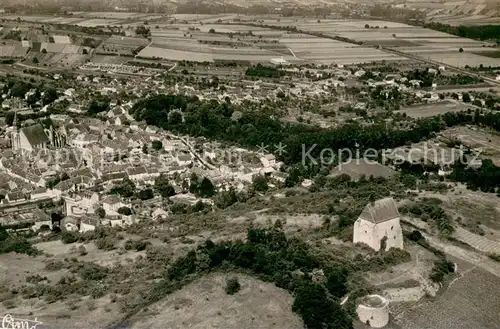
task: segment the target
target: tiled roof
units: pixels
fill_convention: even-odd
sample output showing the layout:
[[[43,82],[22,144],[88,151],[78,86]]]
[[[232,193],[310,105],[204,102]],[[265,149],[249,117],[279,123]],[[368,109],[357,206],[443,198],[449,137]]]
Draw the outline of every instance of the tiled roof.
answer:
[[[28,127],[24,128],[21,130],[22,132],[26,137],[31,145],[34,146],[49,142],[49,140],[42,126],[40,125],[35,125]]]
[[[372,203],[367,204],[359,217],[362,219],[369,221],[376,224],[399,217],[399,213],[395,202],[393,198],[389,197],[389,198],[380,199]]]

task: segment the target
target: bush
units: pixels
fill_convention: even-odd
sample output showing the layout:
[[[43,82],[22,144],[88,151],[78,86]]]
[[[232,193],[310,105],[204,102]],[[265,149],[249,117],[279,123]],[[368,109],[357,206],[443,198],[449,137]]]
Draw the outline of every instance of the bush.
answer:
[[[446,276],[454,272],[455,266],[453,262],[449,261],[444,258],[442,258],[434,263],[434,266],[431,273],[429,278],[434,282],[439,283],[443,282]]]
[[[107,237],[103,237],[96,240],[95,243],[95,244],[97,248],[102,250],[109,251],[115,249],[115,244],[114,237],[108,236]]]
[[[61,241],[65,244],[69,244],[77,242],[79,237],[79,233],[71,231],[63,231],[61,235]]]
[[[151,243],[148,241],[138,241],[128,240],[125,242],[124,249],[127,250],[131,250],[142,251],[146,249]]]
[[[225,289],[227,294],[232,295],[234,294],[240,290],[241,286],[236,277],[235,277],[228,279],[226,282],[226,289]]]
[[[267,178],[261,175],[258,175],[253,178],[253,180],[252,185],[256,192],[257,191],[262,192],[266,192],[268,189]]]
[[[78,273],[81,277],[83,280],[92,281],[98,281],[102,280],[107,276],[107,272],[105,268],[99,266],[92,263],[85,263]]]
[[[292,310],[301,315],[307,328],[326,328],[345,329],[352,328],[352,320],[343,312],[339,303],[331,299],[322,285],[312,283],[308,283],[300,287],[296,292]]]
[[[15,237],[8,237],[8,238],[0,242],[0,254],[14,252],[22,254],[31,255],[33,256],[38,254],[40,252],[36,248],[32,246],[30,242],[23,238]]]
[[[132,213],[131,209],[127,207],[120,207],[117,212],[122,215],[126,216],[130,216]]]

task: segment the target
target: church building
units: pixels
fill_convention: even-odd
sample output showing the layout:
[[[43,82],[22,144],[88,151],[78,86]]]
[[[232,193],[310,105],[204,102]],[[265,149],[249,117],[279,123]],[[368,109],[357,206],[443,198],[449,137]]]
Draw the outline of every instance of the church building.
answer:
[[[381,249],[388,250],[391,248],[396,248],[403,249],[403,238],[402,229],[400,223],[400,216],[394,199],[389,197],[367,204],[359,217],[354,224],[353,243],[364,243],[377,251]]]

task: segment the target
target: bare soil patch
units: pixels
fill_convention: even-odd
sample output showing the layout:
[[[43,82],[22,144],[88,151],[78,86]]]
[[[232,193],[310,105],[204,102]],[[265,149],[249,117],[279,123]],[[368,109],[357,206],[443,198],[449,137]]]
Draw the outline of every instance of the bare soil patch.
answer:
[[[207,328],[278,328],[299,329],[303,327],[302,321],[291,309],[293,298],[290,294],[270,283],[266,283],[246,275],[238,274],[236,276],[242,288],[235,295],[228,295],[225,290],[226,279],[235,275],[218,273],[209,275],[197,280],[178,291],[168,296],[162,301],[150,307],[148,311],[135,317],[131,329],[157,329],[169,328],[173,329],[182,328],[202,329]]]

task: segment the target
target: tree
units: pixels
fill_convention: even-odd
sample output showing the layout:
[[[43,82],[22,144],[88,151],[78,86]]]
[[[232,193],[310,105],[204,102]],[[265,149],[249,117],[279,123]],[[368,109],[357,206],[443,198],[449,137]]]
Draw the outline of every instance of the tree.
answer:
[[[121,207],[117,210],[118,214],[120,214],[126,216],[130,216],[132,213],[131,209],[129,207],[123,206],[125,207]]]
[[[83,48],[82,53],[82,54],[87,55],[88,54],[88,50],[85,48]]]
[[[322,285],[313,283],[306,283],[297,289],[292,309],[295,312],[301,315],[307,328],[311,328],[344,329],[348,329],[352,328],[352,321],[342,309],[339,303],[331,299],[327,294],[325,289]]]
[[[177,125],[182,123],[183,121],[183,117],[181,112],[179,111],[171,111],[169,114],[168,119],[168,123],[172,125]]]
[[[87,113],[91,115],[95,115],[101,112],[110,110],[109,109],[110,101],[109,97],[99,95],[91,100],[88,105],[87,109]]]
[[[111,194],[118,194],[123,197],[131,197],[134,195],[135,191],[136,188],[134,183],[129,179],[125,179],[119,184],[114,186],[110,191]]]
[[[225,289],[227,294],[232,295],[234,294],[240,290],[241,286],[236,277],[235,277],[228,279],[226,282],[226,289]]]
[[[142,149],[143,154],[148,154],[148,148],[146,144],[143,144]]]
[[[462,98],[463,102],[471,102],[471,98],[469,94],[467,93],[463,93]]]
[[[268,189],[267,179],[266,177],[261,175],[258,175],[253,178],[253,180],[252,185],[255,191],[264,192],[266,192]]]
[[[47,52],[47,50],[45,48],[41,50],[41,53],[46,54]]]
[[[215,29],[213,28],[212,27],[209,31],[209,33],[215,33]]]
[[[103,218],[106,216],[106,211],[101,207],[99,207],[95,212],[98,217],[102,219]]]
[[[36,57],[33,58],[33,63],[36,64],[40,63],[39,62],[38,58]]]
[[[154,188],[162,197],[167,198],[175,195],[175,190],[173,186],[170,183],[167,177],[163,174],[160,175],[160,176],[155,179]]]
[[[369,27],[370,29],[370,25],[369,24],[365,24],[365,26],[364,27],[368,29]]]
[[[150,30],[151,29],[144,27],[146,26],[141,25],[137,27],[135,31],[136,34],[141,36],[145,38],[147,38],[151,35]]]
[[[50,87],[46,89],[43,94],[42,99],[43,104],[46,105],[50,104],[55,101],[58,97],[57,89]]]
[[[157,140],[153,140],[155,141],[152,141],[152,147],[153,149],[158,151],[162,149],[163,149],[163,145],[161,141]]]
[[[215,188],[212,182],[208,178],[204,177],[200,183],[198,189],[198,195],[204,198],[212,197],[215,193]]]
[[[223,191],[218,193],[214,201],[215,205],[219,208],[224,209],[232,205],[237,202],[238,202],[238,197],[234,188],[232,187],[227,191]]]
[[[463,48],[459,48],[459,52],[462,53],[464,52],[464,49]]]
[[[144,200],[146,200],[154,198],[154,194],[152,190],[150,189],[145,189],[140,191],[139,191],[138,195],[137,195],[139,199]]]

